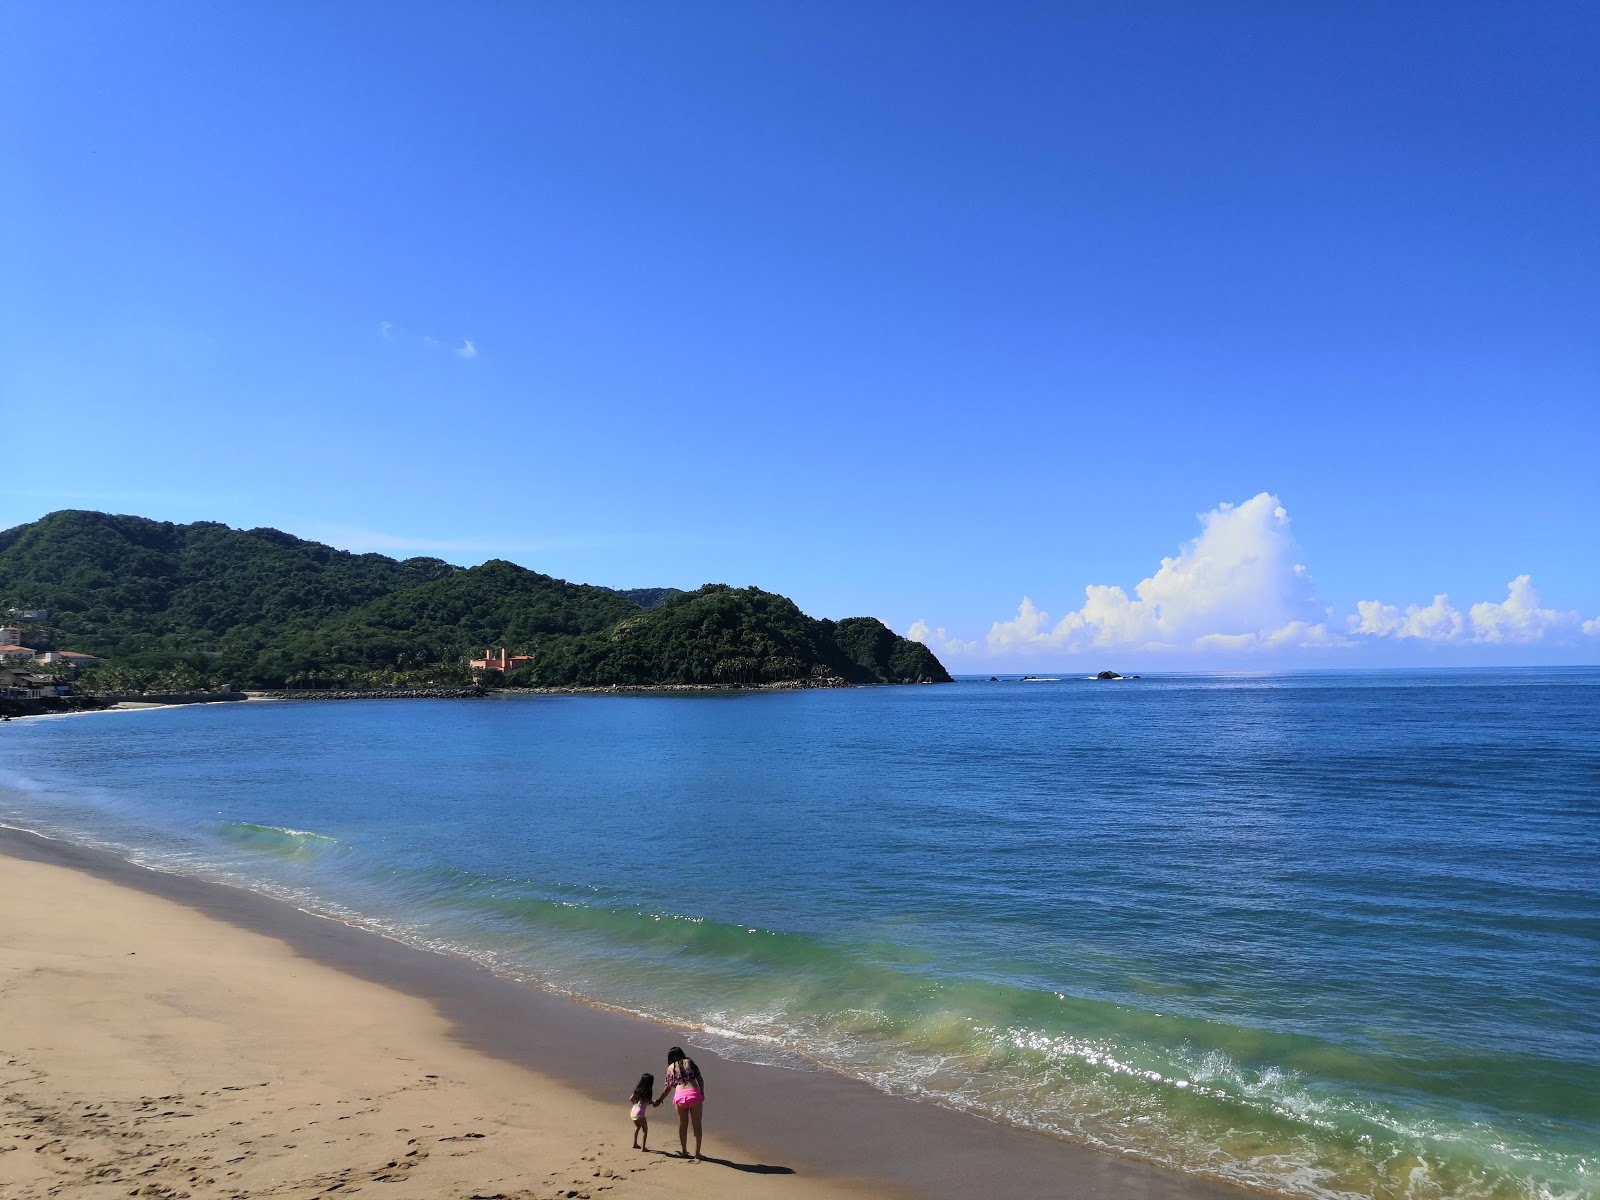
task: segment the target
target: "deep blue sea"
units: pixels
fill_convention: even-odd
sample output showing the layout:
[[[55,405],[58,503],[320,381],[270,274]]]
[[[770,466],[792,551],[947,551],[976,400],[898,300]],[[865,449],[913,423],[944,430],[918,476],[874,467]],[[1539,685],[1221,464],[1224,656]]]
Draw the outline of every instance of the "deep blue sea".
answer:
[[[0,728],[0,822],[108,846],[146,864],[240,882],[417,942],[451,949],[543,986],[702,1027],[701,1042],[750,1059],[810,1060],[877,1085],[1210,1175],[1313,1197],[1592,1197],[1600,1195],[1600,669],[1005,682],[686,697],[556,696],[453,701],[252,703],[12,721]]]

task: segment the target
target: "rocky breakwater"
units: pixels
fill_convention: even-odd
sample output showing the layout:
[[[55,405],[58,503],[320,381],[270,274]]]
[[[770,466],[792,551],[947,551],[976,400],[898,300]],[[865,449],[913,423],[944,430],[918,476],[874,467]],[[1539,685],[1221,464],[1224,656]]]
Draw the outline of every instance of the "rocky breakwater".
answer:
[[[293,689],[248,691],[247,696],[251,699],[294,700],[424,699],[448,699],[478,697],[485,695],[485,690],[478,686],[459,687],[430,687],[383,689]]]
[[[687,694],[803,690],[825,688],[848,688],[857,686],[839,676],[755,683],[657,684],[557,685],[500,689],[503,694],[571,695],[580,694]]]
[[[102,710],[111,706],[111,702],[97,696],[81,695],[69,695],[40,698],[0,698],[0,720],[8,721],[16,717]]]
[[[103,691],[92,693],[95,697],[108,703],[120,704],[169,705],[241,701],[247,698],[244,692],[228,690],[171,692],[148,691]]]

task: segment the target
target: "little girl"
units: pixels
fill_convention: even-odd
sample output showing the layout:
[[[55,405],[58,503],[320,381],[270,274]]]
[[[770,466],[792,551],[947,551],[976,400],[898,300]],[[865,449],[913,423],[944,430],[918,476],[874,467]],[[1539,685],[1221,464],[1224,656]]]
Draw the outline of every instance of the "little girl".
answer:
[[[648,1110],[651,1104],[654,1085],[654,1078],[652,1074],[644,1073],[630,1096],[630,1116],[634,1125],[634,1136],[633,1149],[648,1150]],[[641,1132],[644,1138],[641,1143]]]

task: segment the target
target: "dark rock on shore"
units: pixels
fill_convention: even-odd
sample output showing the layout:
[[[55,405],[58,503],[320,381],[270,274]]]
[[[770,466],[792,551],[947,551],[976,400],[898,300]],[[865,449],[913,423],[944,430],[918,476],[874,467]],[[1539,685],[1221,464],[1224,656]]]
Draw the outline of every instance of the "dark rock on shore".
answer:
[[[95,711],[110,707],[111,701],[88,695],[69,695],[29,699],[15,698],[0,698],[0,719],[8,720],[15,717],[61,713]]]

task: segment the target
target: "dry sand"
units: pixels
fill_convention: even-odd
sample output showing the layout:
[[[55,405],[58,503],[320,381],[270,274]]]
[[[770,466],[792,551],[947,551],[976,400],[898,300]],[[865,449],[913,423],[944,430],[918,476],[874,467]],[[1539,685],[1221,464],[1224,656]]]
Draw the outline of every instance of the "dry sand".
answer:
[[[411,946],[241,888],[139,866],[105,851],[0,826],[0,1200],[53,1196],[330,1196],[360,1191],[393,1197],[732,1197],[903,1196],[926,1200],[1056,1197],[1084,1200],[1238,1200],[1247,1193],[1224,1185],[893,1095],[797,1061],[761,1063],[729,1057],[691,1029],[575,1003],[451,955]],[[686,1045],[707,1074],[707,1162],[695,1165],[659,1152],[676,1148],[674,1113],[655,1109],[649,1156],[631,1150],[625,1096],[642,1069],[660,1076],[667,1045]]]
[[[0,856],[0,1197],[304,1197],[373,1193],[395,1200],[411,1197],[753,1197],[807,1198],[877,1194],[882,1191],[768,1167],[715,1132],[716,1079],[709,1079],[707,1154],[721,1160],[695,1164],[660,1153],[676,1146],[676,1121],[664,1105],[651,1125],[651,1154],[631,1151],[625,1096],[634,1080],[620,1077],[612,1103],[459,1044],[433,1004],[304,958],[280,939],[238,928],[177,903],[54,865]]]

